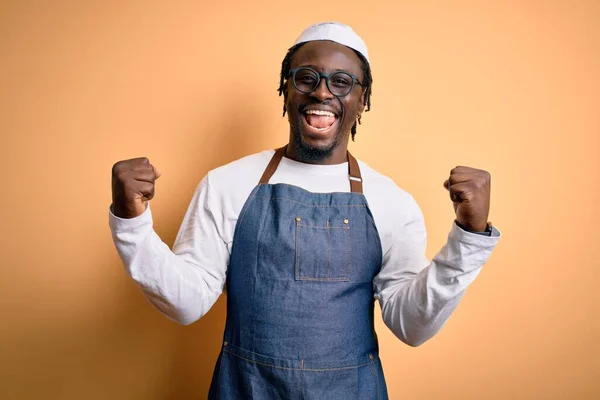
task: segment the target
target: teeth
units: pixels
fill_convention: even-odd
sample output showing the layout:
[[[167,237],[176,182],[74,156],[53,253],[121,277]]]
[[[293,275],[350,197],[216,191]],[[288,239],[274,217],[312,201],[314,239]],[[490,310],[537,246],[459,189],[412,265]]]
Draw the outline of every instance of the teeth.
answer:
[[[307,110],[306,109],[305,114],[311,114],[325,116],[333,117],[336,115],[333,113],[328,111],[320,110]]]

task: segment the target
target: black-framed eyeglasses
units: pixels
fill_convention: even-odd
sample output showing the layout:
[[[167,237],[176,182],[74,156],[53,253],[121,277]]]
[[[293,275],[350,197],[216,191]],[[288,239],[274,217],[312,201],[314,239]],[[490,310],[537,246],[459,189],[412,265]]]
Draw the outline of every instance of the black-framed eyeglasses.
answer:
[[[288,78],[291,77],[295,88],[299,91],[306,94],[310,93],[316,89],[320,84],[321,78],[325,79],[327,87],[334,96],[340,97],[348,95],[353,89],[355,83],[362,87],[363,86],[356,76],[344,71],[337,71],[330,74],[320,73],[309,67],[299,67],[290,71]]]

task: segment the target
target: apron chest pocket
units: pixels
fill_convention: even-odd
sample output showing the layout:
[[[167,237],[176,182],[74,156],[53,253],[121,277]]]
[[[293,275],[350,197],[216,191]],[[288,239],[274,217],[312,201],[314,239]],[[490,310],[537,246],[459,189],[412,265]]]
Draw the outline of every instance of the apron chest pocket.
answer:
[[[295,219],[296,224],[295,253],[295,280],[304,281],[349,281],[350,267],[350,232],[351,222],[347,219],[328,219],[320,223],[305,219],[300,216]]]

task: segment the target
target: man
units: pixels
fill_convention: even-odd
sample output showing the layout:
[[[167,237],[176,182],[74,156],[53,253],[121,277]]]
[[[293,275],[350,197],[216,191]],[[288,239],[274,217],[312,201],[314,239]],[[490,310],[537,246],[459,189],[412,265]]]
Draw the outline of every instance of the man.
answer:
[[[209,172],[197,187],[171,252],[153,230],[149,201],[154,195],[154,182],[161,174],[144,158],[121,161],[113,166],[113,200],[110,222],[114,241],[128,273],[139,285],[150,302],[167,317],[187,325],[205,315],[227,285],[227,317],[222,348],[216,365],[209,394],[210,399],[387,399],[387,392],[374,329],[374,299],[379,299],[385,323],[401,341],[416,347],[435,335],[448,318],[490,254],[501,234],[487,222],[490,198],[490,173],[467,167],[454,167],[445,183],[457,213],[446,244],[430,263],[425,257],[426,235],[423,217],[413,197],[367,165],[357,161],[346,151],[350,136],[354,137],[362,113],[369,109],[372,78],[367,49],[361,38],[348,26],[336,23],[315,24],[302,33],[283,61],[280,88],[290,126],[289,143],[282,148],[251,155]]]

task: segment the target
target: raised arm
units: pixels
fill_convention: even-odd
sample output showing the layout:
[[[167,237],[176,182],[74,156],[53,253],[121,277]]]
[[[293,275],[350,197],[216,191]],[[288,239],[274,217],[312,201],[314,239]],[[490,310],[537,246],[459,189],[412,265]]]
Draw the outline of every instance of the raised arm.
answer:
[[[418,346],[434,336],[446,322],[459,303],[467,288],[475,279],[494,248],[500,236],[500,232],[494,227],[487,236],[474,232],[485,230],[489,209],[489,176],[487,172],[464,167],[457,167],[451,171],[450,177],[443,185],[449,191],[457,217],[453,224],[446,243],[430,263],[425,255],[427,237],[423,216],[415,200],[410,198],[407,223],[397,231],[392,245],[384,256],[382,268],[378,276],[374,279],[375,295],[380,301],[384,321],[399,339],[412,346]]]
[[[153,178],[149,173],[153,168],[146,159],[142,159],[142,164],[130,161],[113,167],[113,202],[109,211],[109,223],[114,243],[127,272],[139,286],[150,303],[164,315],[173,320],[182,324],[190,324],[205,315],[216,301],[223,289],[229,257],[229,252],[219,233],[217,221],[211,211],[208,177],[204,178],[197,187],[179,230],[172,250],[163,242],[153,229],[153,222],[149,202],[154,194],[154,182],[157,176]]]

